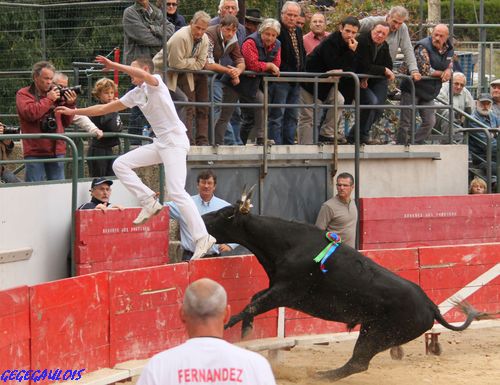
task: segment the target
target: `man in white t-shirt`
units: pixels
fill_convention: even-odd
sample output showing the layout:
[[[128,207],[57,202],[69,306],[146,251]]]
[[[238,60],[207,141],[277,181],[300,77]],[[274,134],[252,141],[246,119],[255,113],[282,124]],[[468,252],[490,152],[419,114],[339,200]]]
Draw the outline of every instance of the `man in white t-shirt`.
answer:
[[[228,321],[230,314],[230,307],[227,303],[227,295],[223,287],[212,279],[203,278],[190,284],[186,290],[182,307],[180,311],[180,317],[186,328],[189,338],[185,343],[162,352],[152,357],[142,372],[137,385],[169,385],[190,383],[207,384],[226,384],[269,385],[276,384],[271,368],[267,360],[259,354],[233,345],[223,340],[224,324]]]
[[[97,56],[96,61],[104,65],[105,69],[117,70],[128,74],[136,87],[128,92],[118,100],[105,104],[98,104],[90,107],[79,109],[71,109],[64,107],[56,107],[56,112],[66,115],[73,115],[98,116],[138,106],[150,124],[156,136],[153,143],[139,147],[117,158],[113,164],[113,170],[122,183],[135,195],[140,202],[142,209],[137,218],[133,222],[134,226],[142,224],[162,210],[164,206],[157,201],[154,191],[144,184],[132,169],[163,163],[165,171],[165,183],[170,199],[175,202],[186,222],[192,237],[196,242],[196,247],[192,259],[200,258],[209,250],[216,241],[207,231],[205,225],[192,200],[185,190],[185,183],[187,171],[186,158],[190,146],[186,133],[186,128],[177,114],[168,89],[159,75],[153,75],[153,61],[148,57],[137,57],[130,66],[114,62],[102,56]]]

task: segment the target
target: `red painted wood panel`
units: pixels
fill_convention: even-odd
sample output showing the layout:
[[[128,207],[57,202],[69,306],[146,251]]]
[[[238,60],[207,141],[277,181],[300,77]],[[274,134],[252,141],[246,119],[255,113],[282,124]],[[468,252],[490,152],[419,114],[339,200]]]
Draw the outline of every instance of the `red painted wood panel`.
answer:
[[[112,366],[117,363],[133,359],[142,359],[147,358],[161,351],[181,343],[187,338],[183,325],[180,320],[179,311],[188,281],[188,263],[181,263],[168,265],[116,272],[111,272],[109,277],[110,299],[110,362]]]
[[[269,283],[266,273],[255,256],[232,256],[232,257],[210,258],[197,260],[189,264],[189,279],[190,283],[204,277],[210,278],[220,283],[226,290],[232,314],[238,314],[250,301],[252,296],[258,292],[268,287]],[[276,309],[260,315],[254,319],[254,329],[250,338],[262,338],[275,337],[277,332],[277,311]],[[226,330],[224,337],[233,342],[241,340],[241,322],[230,330]]]
[[[30,369],[30,331],[29,308],[29,287],[23,286],[7,290],[0,291],[0,374],[6,370],[21,369]]]
[[[432,245],[443,245],[491,242],[500,242],[500,197],[497,193],[483,195],[414,197],[370,198],[363,198],[360,202],[360,245],[361,249],[382,248],[409,247]]]
[[[108,273],[98,273],[36,285],[30,288],[30,317],[31,343],[31,364],[33,369],[70,369],[75,370],[85,368],[87,372],[109,366],[109,306]],[[48,381],[41,381],[38,383],[48,383]]]
[[[491,244],[455,245],[451,245],[440,247],[424,247],[419,249],[419,257],[421,267],[443,265],[460,265],[465,266],[500,263],[500,243],[493,243]]]
[[[168,263],[169,221],[168,208],[164,208],[160,214],[151,219],[143,225],[135,227],[131,225],[140,209],[111,210],[104,212],[100,210],[80,210],[76,212],[75,262],[78,274],[86,274],[106,270],[120,270],[159,265]]]

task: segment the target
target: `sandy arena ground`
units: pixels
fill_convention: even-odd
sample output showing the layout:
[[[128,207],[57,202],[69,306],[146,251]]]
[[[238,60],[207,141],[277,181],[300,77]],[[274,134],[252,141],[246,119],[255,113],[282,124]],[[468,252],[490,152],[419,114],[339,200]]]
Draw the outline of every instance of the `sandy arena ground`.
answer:
[[[350,376],[334,383],[342,385],[500,385],[500,327],[481,329],[470,329],[460,333],[454,332],[443,332],[439,337],[442,349],[441,356],[426,355],[423,335],[409,344],[404,345],[405,356],[402,361],[395,361],[391,359],[388,351],[380,353],[372,360],[368,371]],[[341,366],[350,358],[355,340],[330,343],[328,346],[312,345],[297,346],[290,351],[281,353],[280,363],[273,366],[278,385],[299,385],[332,384],[332,382],[313,378],[315,371],[333,369]]]

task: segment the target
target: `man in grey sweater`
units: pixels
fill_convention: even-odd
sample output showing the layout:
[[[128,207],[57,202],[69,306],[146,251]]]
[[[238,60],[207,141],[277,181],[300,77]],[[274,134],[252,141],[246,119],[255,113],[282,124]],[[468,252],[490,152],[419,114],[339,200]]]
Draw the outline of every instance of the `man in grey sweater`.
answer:
[[[404,60],[414,81],[422,79],[418,69],[416,60],[407,25],[405,23],[408,17],[408,12],[403,6],[393,6],[386,16],[371,16],[363,18],[360,22],[361,26],[359,32],[363,32],[370,31],[377,22],[382,21],[386,21],[390,26],[390,31],[386,41],[389,46],[390,55],[394,63],[399,48],[404,56]]]

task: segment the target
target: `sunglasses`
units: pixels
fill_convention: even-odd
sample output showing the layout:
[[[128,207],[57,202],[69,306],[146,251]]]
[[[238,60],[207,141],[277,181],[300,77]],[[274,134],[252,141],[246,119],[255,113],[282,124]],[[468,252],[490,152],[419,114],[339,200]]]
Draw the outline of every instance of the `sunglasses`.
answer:
[[[175,7],[177,6],[177,3],[166,3],[166,6]]]

